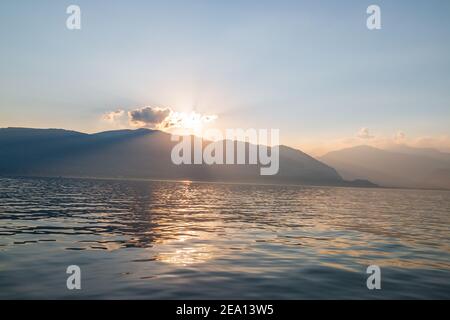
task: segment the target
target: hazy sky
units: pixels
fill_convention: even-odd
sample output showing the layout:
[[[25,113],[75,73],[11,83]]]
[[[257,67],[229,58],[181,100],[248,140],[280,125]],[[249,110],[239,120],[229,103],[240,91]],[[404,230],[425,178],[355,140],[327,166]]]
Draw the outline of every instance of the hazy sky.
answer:
[[[221,128],[280,128],[281,142],[315,153],[347,145],[392,141],[394,136],[411,144],[429,145],[449,150],[450,143],[450,1],[364,1],[300,1],[229,0],[131,1],[26,1],[0,1],[0,126],[55,127],[91,132],[115,127],[101,119],[103,114],[120,109],[128,111],[145,106],[169,108],[173,111],[217,115],[214,126]],[[371,3],[381,6],[382,30],[371,31],[366,28],[366,9]],[[81,30],[71,31],[66,28],[66,9],[71,3],[81,6]]]

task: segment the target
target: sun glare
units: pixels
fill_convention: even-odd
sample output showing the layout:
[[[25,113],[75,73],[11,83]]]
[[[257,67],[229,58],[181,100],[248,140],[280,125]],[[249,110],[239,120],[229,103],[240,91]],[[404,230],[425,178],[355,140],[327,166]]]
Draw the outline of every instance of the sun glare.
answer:
[[[203,115],[193,111],[188,113],[184,112],[172,112],[169,118],[169,122],[171,126],[177,131],[181,131],[185,134],[191,134],[200,135],[207,124],[217,119],[217,115]]]

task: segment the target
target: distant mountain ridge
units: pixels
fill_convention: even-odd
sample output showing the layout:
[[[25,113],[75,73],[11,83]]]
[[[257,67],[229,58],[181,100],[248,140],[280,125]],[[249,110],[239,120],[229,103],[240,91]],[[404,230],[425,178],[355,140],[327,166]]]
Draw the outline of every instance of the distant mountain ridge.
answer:
[[[395,152],[412,155],[420,155],[432,158],[446,161],[450,162],[450,153],[442,152],[432,148],[419,148],[411,147],[407,145],[403,144],[396,144],[398,145],[391,146],[386,149],[388,151]]]
[[[280,169],[278,174],[273,176],[260,176],[260,165],[176,165],[172,163],[170,155],[173,147],[177,142],[171,141],[170,134],[161,131],[146,129],[109,131],[92,134],[56,129],[4,128],[0,130],[0,175],[101,177],[110,178],[138,178],[238,182],[250,182],[350,186],[375,186],[367,181],[346,181],[331,167],[298,150],[280,145]]]
[[[319,158],[323,162],[337,169],[344,179],[368,179],[373,182],[382,186],[393,187],[419,188],[442,189],[450,189],[450,154],[444,153],[433,149],[421,148],[415,148],[404,145],[397,145],[388,150],[384,150],[368,146],[359,146],[330,152]]]

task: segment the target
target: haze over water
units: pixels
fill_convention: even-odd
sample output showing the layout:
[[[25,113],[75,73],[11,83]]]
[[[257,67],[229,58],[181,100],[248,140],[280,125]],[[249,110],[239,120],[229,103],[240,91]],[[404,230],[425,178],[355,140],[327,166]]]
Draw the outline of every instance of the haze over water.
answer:
[[[436,191],[261,185],[217,184],[209,183],[41,178],[0,178],[0,298],[131,298],[144,299],[167,298],[173,299],[216,298],[269,298],[291,299],[314,298],[450,298],[450,191]],[[374,263],[382,269],[382,291],[369,291],[366,286],[366,268]],[[70,291],[66,287],[66,267],[73,264],[81,267],[83,289]]]

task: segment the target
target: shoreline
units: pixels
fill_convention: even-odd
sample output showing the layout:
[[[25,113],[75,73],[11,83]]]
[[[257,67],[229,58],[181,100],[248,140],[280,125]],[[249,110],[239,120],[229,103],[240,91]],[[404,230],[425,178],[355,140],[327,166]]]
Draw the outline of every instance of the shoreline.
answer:
[[[4,175],[0,174],[0,178],[23,179],[65,179],[84,180],[82,179],[91,180],[116,181],[145,182],[161,182],[184,183],[207,184],[243,185],[264,186],[277,186],[300,187],[318,187],[341,188],[364,189],[400,190],[411,191],[417,190],[418,191],[439,191],[450,192],[450,189],[426,188],[412,188],[402,187],[382,186],[378,185],[372,186],[337,185],[325,184],[309,184],[305,183],[301,184],[289,183],[275,183],[253,182],[223,181],[201,180],[178,179],[150,178],[115,177],[78,176],[63,176],[41,175]]]

